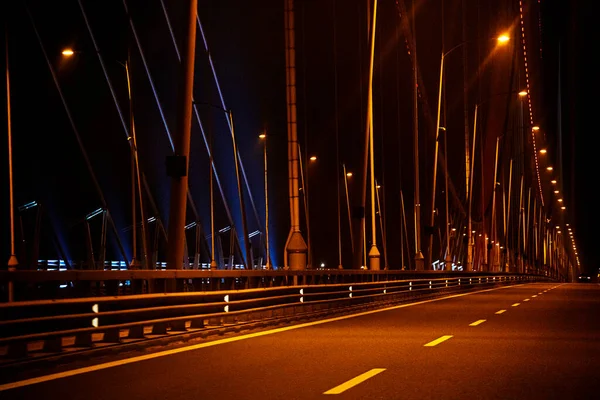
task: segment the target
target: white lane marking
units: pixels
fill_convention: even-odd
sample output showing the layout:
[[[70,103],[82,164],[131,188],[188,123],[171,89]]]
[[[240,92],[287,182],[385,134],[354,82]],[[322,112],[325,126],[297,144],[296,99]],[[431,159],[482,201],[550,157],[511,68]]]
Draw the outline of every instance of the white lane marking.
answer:
[[[423,345],[426,347],[432,347],[437,345],[453,337],[453,335],[444,335],[439,338],[432,341]]]
[[[323,393],[324,394],[339,394],[357,385],[378,374],[386,370],[384,368],[375,368],[370,370],[337,386]]]
[[[457,294],[439,298],[425,300],[413,303],[403,304],[386,308],[366,311],[355,314],[336,317],[324,320],[314,321],[280,328],[212,341],[174,349],[157,352],[90,366],[52,374],[32,378],[8,383],[0,385],[0,392],[12,389],[36,384],[54,380],[115,367],[171,355],[199,349],[243,340],[317,325],[388,311],[459,297],[471,295],[485,292],[517,287],[526,284],[516,284],[518,285],[505,286],[472,292]]]

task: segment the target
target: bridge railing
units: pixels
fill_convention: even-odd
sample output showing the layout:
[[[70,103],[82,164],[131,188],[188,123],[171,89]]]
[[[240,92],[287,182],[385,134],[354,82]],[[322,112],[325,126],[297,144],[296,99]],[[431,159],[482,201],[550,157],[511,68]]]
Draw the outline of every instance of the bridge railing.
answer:
[[[257,289],[215,291],[207,292],[150,294],[112,297],[108,296],[89,298],[13,302],[0,304],[0,347],[3,359],[18,359],[31,354],[31,343],[43,343],[37,351],[60,353],[68,346],[79,348],[92,348],[99,343],[119,343],[125,338],[129,340],[142,340],[151,336],[203,330],[210,325],[236,324],[242,321],[263,321],[270,318],[282,320],[299,314],[321,312],[328,314],[337,312],[341,309],[367,305],[388,304],[417,299],[440,296],[450,292],[463,292],[488,287],[549,280],[544,276],[499,274],[472,274],[450,277],[439,277],[428,273],[429,277],[388,281],[287,286]]]
[[[327,269],[316,269],[299,271],[287,270],[121,270],[117,271],[101,270],[38,271],[34,270],[0,271],[0,302],[8,301],[8,286],[11,281],[14,301],[49,300],[109,296],[125,296],[154,293],[197,292],[282,287],[291,287],[299,285],[322,285],[342,283],[359,283],[431,278],[448,278],[478,276],[486,273],[478,272],[385,270],[379,271]]]

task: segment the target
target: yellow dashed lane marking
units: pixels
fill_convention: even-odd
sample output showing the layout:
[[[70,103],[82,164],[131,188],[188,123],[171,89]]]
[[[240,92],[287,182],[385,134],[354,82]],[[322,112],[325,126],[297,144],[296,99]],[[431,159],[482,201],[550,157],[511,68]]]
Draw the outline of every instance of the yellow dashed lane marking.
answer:
[[[383,368],[375,368],[370,370],[337,386],[323,393],[324,394],[339,394],[357,385],[378,374],[386,370]]]
[[[468,325],[471,326],[476,326],[481,324],[487,320],[484,319],[480,319],[482,320],[478,320]]]
[[[444,335],[439,338],[432,341],[423,345],[426,347],[432,347],[437,345],[453,337],[453,335]]]

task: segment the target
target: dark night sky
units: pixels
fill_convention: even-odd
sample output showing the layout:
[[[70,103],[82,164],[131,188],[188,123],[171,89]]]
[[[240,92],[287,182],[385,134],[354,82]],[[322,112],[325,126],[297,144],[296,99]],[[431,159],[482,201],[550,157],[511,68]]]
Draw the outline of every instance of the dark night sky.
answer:
[[[54,1],[5,2],[2,19],[8,22],[11,74],[15,192],[16,206],[38,199],[47,205],[52,222],[73,258],[82,258],[82,218],[101,204],[23,4],[28,4],[98,181],[129,255],[127,228],[131,219],[129,199],[129,150],[121,124],[76,0]],[[336,150],[336,125],[339,144],[339,161],[355,172],[359,167],[359,154],[364,126],[366,95],[358,80],[367,67],[365,0],[296,0],[299,122],[303,156],[317,154],[318,162],[303,166],[310,194],[309,209],[314,261],[337,267]],[[289,227],[286,172],[285,67],[283,32],[283,0],[239,1],[199,0],[199,11],[227,108],[232,108],[238,143],[260,222],[255,218],[251,203],[247,203],[249,233],[260,227],[264,213],[262,146],[256,136],[265,128],[272,136],[269,142],[270,196],[271,229],[274,263],[282,266],[283,248]],[[590,152],[594,138],[590,81],[589,49],[595,46],[585,18],[591,18],[588,2],[542,0],[541,29],[543,55],[536,99],[554,165],[558,165],[557,128],[552,121],[557,113],[556,88],[559,41],[562,53],[563,168],[565,200],[584,268],[594,269],[595,229],[599,221],[588,181],[599,171]],[[375,132],[382,132],[377,144],[378,181],[383,182],[390,248],[397,250],[399,211],[398,190],[403,187],[409,221],[412,214],[412,141],[410,64],[403,35],[398,35],[398,13],[394,0],[381,0],[374,84]],[[141,162],[159,213],[167,224],[169,183],[164,174],[164,157],[170,153],[170,144],[138,51],[132,51],[131,65],[135,116]],[[159,1],[127,1],[171,133],[174,128],[176,55]],[[97,2],[82,0],[119,102],[127,121],[127,96],[124,70],[116,61],[125,61],[128,47],[135,48],[121,0]],[[417,33],[419,59],[431,107],[435,105],[441,37],[441,0],[420,0]],[[221,111],[198,105],[206,134],[213,136],[217,167],[236,225],[241,229],[235,174],[232,164],[231,140]],[[193,121],[190,190],[205,230],[209,230],[208,161],[198,126]],[[217,104],[219,99],[198,31],[195,101]],[[478,10],[484,34],[494,35],[503,23],[516,22],[499,14],[489,2],[468,0],[470,16]],[[445,0],[447,46],[460,40],[460,0]],[[344,266],[349,264],[349,236],[344,197],[341,191],[341,218]],[[448,93],[461,87],[462,69],[448,64]],[[177,38],[183,28],[176,0],[166,2]],[[8,255],[8,201],[4,202],[2,254]],[[228,225],[224,206],[217,200],[215,222],[218,229]],[[60,50],[68,45],[82,52],[67,62],[60,59]],[[460,191],[459,155],[449,167]],[[461,153],[464,145],[459,140],[451,142],[450,156]],[[431,164],[433,149],[424,147],[421,162]],[[449,112],[461,113],[463,103],[449,102]],[[431,168],[422,168],[422,179],[429,187]],[[390,266],[400,265],[398,251],[390,255]],[[518,1],[510,1],[506,9],[518,9]],[[6,132],[6,113],[2,111],[2,132]],[[479,24],[472,23],[468,32],[476,34]],[[7,185],[3,184],[3,199],[8,199]],[[6,161],[3,176],[8,177]]]

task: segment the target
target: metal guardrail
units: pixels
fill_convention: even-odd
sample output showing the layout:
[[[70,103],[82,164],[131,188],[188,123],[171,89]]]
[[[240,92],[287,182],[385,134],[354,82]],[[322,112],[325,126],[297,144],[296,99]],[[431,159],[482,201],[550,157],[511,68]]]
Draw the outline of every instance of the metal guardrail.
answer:
[[[0,303],[8,301],[7,290],[9,282],[13,284],[14,301],[47,300],[104,296],[124,296],[153,293],[162,293],[231,290],[329,284],[377,282],[424,278],[447,278],[492,275],[494,273],[470,272],[386,270],[379,271],[327,269],[316,269],[299,271],[287,270],[128,270],[124,271],[94,270],[42,271],[30,270],[22,270],[12,271],[0,270]]]
[[[367,283],[312,285],[258,289],[188,293],[152,294],[117,297],[104,297],[71,299],[52,301],[31,301],[0,304],[0,314],[4,317],[0,322],[0,360],[22,359],[36,352],[31,349],[36,348],[38,353],[60,353],[69,348],[92,348],[102,343],[118,344],[125,340],[142,340],[159,335],[207,330],[210,326],[217,327],[227,324],[238,324],[290,317],[304,313],[319,312],[332,313],[342,309],[365,304],[386,304],[459,291],[467,291],[482,287],[549,280],[545,277],[530,275],[478,275],[470,276],[413,279]]]

